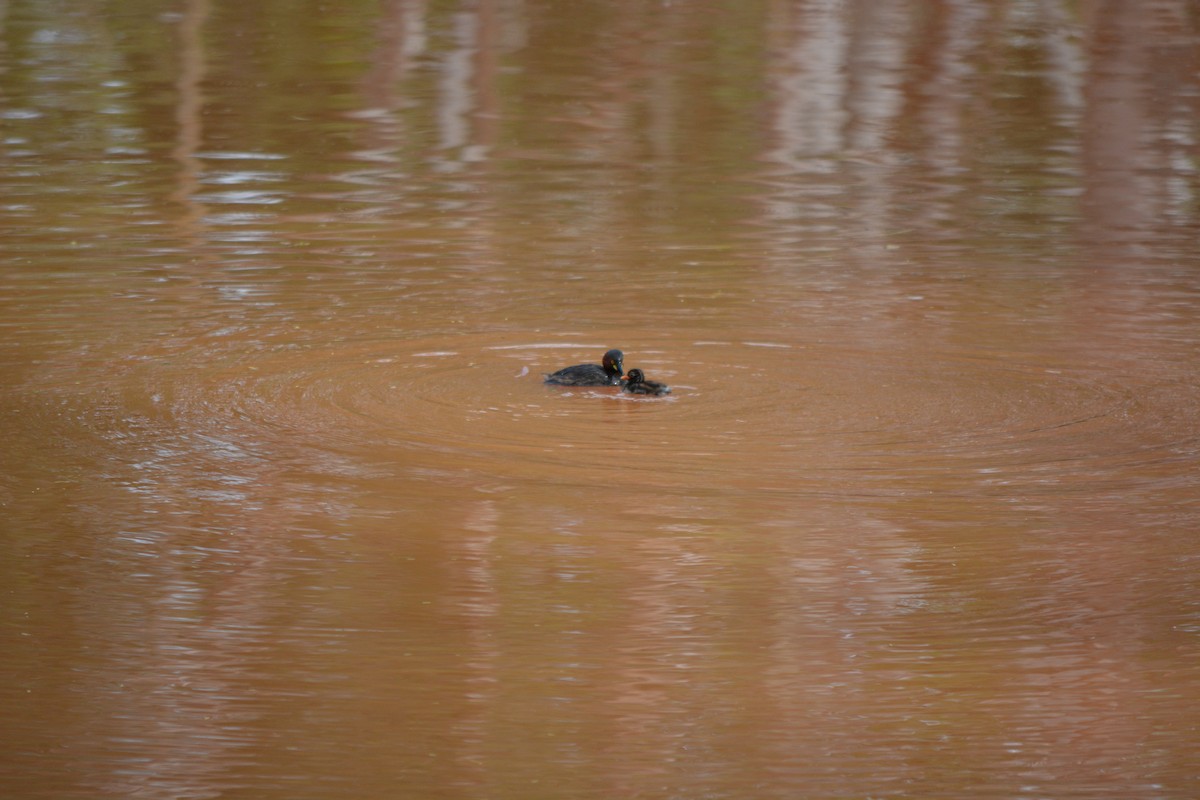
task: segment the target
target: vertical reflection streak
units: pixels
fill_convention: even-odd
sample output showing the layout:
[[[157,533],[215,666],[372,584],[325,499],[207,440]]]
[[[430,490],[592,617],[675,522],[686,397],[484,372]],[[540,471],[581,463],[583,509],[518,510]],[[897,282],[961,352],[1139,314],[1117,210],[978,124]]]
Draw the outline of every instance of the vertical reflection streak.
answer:
[[[205,207],[194,199],[199,187],[202,165],[197,155],[203,141],[202,113],[203,105],[202,85],[206,69],[202,35],[204,24],[211,10],[210,0],[187,0],[179,28],[180,51],[180,73],[176,85],[178,96],[175,118],[178,125],[178,139],[171,155],[181,164],[176,188],[170,198],[184,207],[184,212],[178,223],[182,235],[186,238],[195,239],[200,233]]]

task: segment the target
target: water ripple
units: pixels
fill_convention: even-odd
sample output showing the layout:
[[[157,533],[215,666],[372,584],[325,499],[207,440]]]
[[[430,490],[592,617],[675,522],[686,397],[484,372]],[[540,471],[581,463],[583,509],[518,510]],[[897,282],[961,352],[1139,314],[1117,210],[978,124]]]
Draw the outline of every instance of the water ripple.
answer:
[[[1071,368],[1042,359],[948,351],[916,354],[895,350],[763,341],[723,341],[700,338],[639,350],[626,343],[627,363],[673,385],[674,394],[661,398],[630,397],[615,387],[549,387],[540,375],[569,363],[594,359],[608,345],[464,335],[433,338],[230,351],[217,363],[194,369],[156,377],[156,393],[172,397],[174,415],[193,431],[216,429],[279,447],[337,454],[351,461],[393,464],[419,474],[469,472],[510,479],[612,486],[647,486],[854,494],[945,492],[1052,493],[1128,485],[1130,480],[1170,480],[1179,462],[1194,457],[1200,432],[1184,411],[1191,386]]]

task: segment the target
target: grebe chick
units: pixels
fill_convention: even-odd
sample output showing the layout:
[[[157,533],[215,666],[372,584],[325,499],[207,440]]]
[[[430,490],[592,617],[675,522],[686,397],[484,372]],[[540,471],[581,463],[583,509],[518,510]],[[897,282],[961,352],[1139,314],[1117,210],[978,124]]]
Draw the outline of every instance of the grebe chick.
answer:
[[[660,382],[645,380],[643,371],[635,368],[630,370],[627,374],[627,381],[623,386],[623,390],[630,393],[652,395],[665,395],[671,392],[670,386]]]

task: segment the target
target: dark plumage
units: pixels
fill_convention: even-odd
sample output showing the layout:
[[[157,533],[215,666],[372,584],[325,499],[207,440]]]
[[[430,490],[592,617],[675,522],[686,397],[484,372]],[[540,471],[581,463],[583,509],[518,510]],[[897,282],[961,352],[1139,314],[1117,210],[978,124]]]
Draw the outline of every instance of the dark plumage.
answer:
[[[623,374],[623,353],[617,349],[612,349],[604,354],[601,365],[591,364],[584,364],[567,367],[545,376],[545,383],[559,385],[592,386],[616,385]]]
[[[627,382],[623,386],[624,391],[636,394],[657,395],[663,395],[671,392],[670,386],[659,382],[645,380],[643,372],[637,368],[629,370],[627,374]]]

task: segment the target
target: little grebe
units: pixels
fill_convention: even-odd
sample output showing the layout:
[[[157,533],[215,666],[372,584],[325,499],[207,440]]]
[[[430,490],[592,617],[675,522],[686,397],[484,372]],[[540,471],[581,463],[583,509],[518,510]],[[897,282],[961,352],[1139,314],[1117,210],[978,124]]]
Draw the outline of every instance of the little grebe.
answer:
[[[645,380],[643,372],[636,368],[630,370],[627,374],[627,382],[623,386],[624,391],[637,394],[662,395],[672,392],[670,386],[659,382]]]
[[[548,384],[583,386],[598,386],[618,384],[623,374],[623,353],[618,349],[611,349],[603,355],[602,365],[584,364],[567,367],[545,376],[544,382]]]

